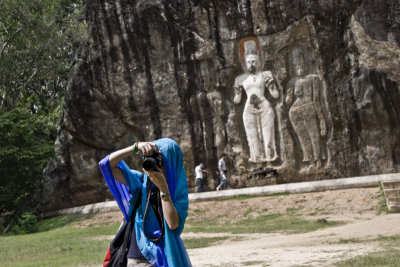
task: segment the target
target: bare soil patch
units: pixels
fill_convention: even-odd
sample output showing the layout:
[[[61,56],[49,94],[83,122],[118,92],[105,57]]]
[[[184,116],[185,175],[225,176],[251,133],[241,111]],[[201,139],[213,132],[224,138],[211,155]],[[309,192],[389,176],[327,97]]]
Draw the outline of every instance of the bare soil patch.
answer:
[[[343,216],[347,219],[352,219],[353,217],[364,216],[370,217],[375,215],[380,212],[378,208],[381,200],[379,197],[381,193],[379,188],[358,188],[360,189],[332,190],[320,192],[257,197],[240,200],[222,200],[192,203],[190,205],[189,215],[188,220],[192,219],[197,220],[203,218],[224,218],[230,221],[238,221],[246,218],[275,213],[286,213],[289,209],[300,210],[303,215],[329,217],[339,217]]]

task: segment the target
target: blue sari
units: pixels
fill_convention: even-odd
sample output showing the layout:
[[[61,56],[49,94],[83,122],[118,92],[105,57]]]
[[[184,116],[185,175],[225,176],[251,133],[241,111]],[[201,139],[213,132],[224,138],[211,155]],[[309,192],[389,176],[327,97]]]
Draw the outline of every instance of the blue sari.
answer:
[[[188,194],[187,179],[183,164],[182,151],[176,142],[168,138],[164,138],[154,141],[162,155],[166,173],[166,177],[172,201],[178,213],[179,219],[179,226],[174,230],[170,230],[164,218],[164,222],[165,234],[158,242],[153,242],[147,239],[143,230],[143,224],[145,222],[146,235],[152,237],[156,237],[160,236],[161,230],[153,209],[149,209],[144,222],[143,218],[146,202],[146,186],[149,179],[146,175],[135,170],[131,170],[123,160],[116,165],[121,171],[128,187],[118,182],[114,179],[109,161],[109,155],[99,162],[99,166],[112,194],[117,202],[126,220],[131,216],[137,200],[141,202],[136,210],[134,228],[136,235],[137,244],[143,256],[154,266],[186,267],[191,265],[190,261],[180,235],[182,233],[187,215],[188,203]],[[142,199],[138,199],[140,195]]]

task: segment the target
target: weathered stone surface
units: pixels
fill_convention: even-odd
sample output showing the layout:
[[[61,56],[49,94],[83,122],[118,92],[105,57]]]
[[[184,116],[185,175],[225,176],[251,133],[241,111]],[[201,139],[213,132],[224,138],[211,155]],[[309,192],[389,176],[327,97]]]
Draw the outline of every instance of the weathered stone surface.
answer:
[[[214,173],[218,158],[223,152],[228,154],[229,183],[232,188],[267,184],[269,180],[253,174],[267,168],[278,171],[278,183],[295,182],[395,172],[400,170],[400,127],[400,8],[397,0],[320,1],[286,0],[230,0],[132,1],[118,0],[112,1],[88,0],[86,11],[91,39],[83,49],[80,60],[67,92],[57,142],[56,156],[49,164],[45,172],[46,178],[41,189],[41,207],[46,211],[102,201],[110,197],[96,163],[110,152],[129,145],[138,140],[150,140],[165,136],[175,139],[182,148],[190,186],[194,188],[193,170],[198,163],[204,162],[210,173]],[[276,100],[265,94],[275,113],[275,143],[279,159],[271,162],[253,163],[249,161],[250,153],[242,116],[245,103],[245,94],[238,106],[233,103],[235,78],[243,73],[238,51],[240,40],[249,37],[257,37],[265,63],[263,69],[274,75],[279,96]],[[309,93],[307,100],[295,94],[291,102],[286,100],[296,88]],[[293,105],[298,108],[299,103],[313,105],[307,112],[295,112]],[[216,182],[213,177],[206,177],[206,188],[215,190]],[[303,67],[303,74],[295,73],[298,63]],[[140,159],[136,156],[129,162],[138,166]],[[321,123],[323,119],[326,127],[324,135]]]

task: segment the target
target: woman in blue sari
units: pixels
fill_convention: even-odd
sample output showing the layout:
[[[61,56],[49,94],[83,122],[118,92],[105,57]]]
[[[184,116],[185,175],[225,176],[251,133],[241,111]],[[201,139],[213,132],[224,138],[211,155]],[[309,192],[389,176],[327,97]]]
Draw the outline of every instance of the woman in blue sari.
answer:
[[[186,174],[183,165],[182,153],[177,143],[168,137],[151,142],[138,142],[131,146],[117,151],[104,158],[99,164],[102,173],[127,222],[130,216],[135,216],[133,236],[128,253],[128,266],[163,266],[178,267],[192,266],[180,236],[182,232],[187,215],[188,203],[188,191]],[[131,170],[123,160],[133,152],[141,151],[145,158],[154,154],[160,154],[162,164],[152,171],[143,169],[143,173],[136,170]],[[158,211],[151,207],[145,208],[151,197],[149,192],[157,192],[160,206]],[[161,219],[156,217],[159,210],[162,215]]]

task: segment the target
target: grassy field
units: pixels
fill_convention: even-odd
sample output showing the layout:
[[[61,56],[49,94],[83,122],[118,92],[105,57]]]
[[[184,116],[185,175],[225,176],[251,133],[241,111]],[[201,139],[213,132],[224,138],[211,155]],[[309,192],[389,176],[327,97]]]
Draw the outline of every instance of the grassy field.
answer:
[[[40,226],[41,232],[32,234],[12,236],[0,237],[0,254],[2,258],[1,266],[77,266],[98,265],[102,261],[109,245],[110,241],[101,237],[110,235],[114,235],[119,225],[104,226],[83,228],[78,228],[72,227],[80,220],[84,220],[84,217],[72,216],[63,216],[43,221]]]
[[[2,259],[2,266],[98,266],[102,261],[109,245],[110,239],[117,231],[119,224],[107,225],[92,225],[88,227],[76,227],[83,221],[89,219],[91,215],[74,215],[70,216],[61,216],[39,222],[39,233],[0,237],[0,255]],[[294,233],[312,231],[324,227],[335,226],[337,222],[322,223],[315,221],[307,221],[289,210],[287,214],[273,214],[239,221],[235,223],[227,223],[221,218],[217,219],[188,222],[185,227],[185,232],[208,233],[258,233],[277,232]],[[182,239],[188,249],[210,246],[227,238],[228,237],[196,237]]]
[[[217,218],[193,222],[188,222],[185,227],[185,231],[190,232],[215,233],[230,233],[234,234],[253,233],[262,233],[283,232],[289,234],[301,233],[313,231],[319,229],[338,225],[341,222],[332,222],[312,220],[307,220],[298,215],[292,214],[271,214],[269,215],[265,215],[254,218],[241,220],[234,223],[226,222]]]
[[[2,262],[3,266],[77,266],[81,264],[95,264],[101,261],[105,254],[109,241],[93,239],[100,233],[113,233],[110,228],[98,227],[95,228],[79,229],[64,228],[56,230],[34,234],[11,237],[2,237],[0,240],[0,253],[3,257]]]

